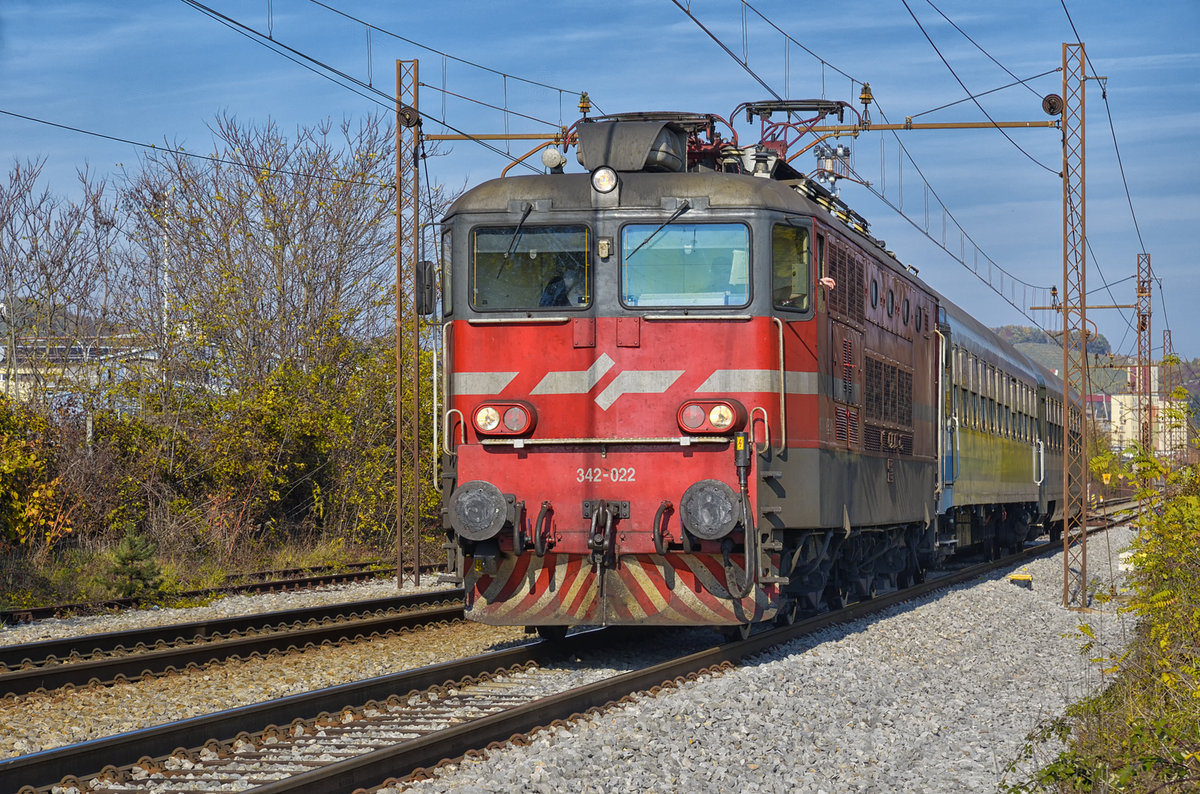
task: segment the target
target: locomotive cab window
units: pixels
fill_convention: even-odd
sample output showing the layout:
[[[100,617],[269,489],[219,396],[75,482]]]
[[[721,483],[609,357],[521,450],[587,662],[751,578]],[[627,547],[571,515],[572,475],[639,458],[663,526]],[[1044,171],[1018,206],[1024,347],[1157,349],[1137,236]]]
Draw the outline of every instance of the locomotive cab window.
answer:
[[[810,274],[809,236],[806,228],[786,225],[774,225],[772,233],[773,301],[777,308],[805,311],[809,308]]]
[[[516,226],[479,228],[473,231],[470,293],[472,306],[479,310],[522,310],[582,308],[590,304],[592,297],[592,280],[588,229],[583,226]]]
[[[621,299],[624,305],[632,307],[702,307],[745,306],[749,301],[749,232],[745,225],[738,223],[714,224],[689,224],[675,223],[665,227],[658,224],[629,224],[622,229]]]

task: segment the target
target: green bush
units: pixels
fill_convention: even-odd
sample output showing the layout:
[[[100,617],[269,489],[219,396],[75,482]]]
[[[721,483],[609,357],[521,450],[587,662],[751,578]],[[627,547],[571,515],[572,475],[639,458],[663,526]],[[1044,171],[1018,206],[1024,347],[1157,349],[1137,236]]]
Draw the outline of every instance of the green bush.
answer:
[[[1195,465],[1174,467],[1140,451],[1126,472],[1141,484],[1141,496],[1159,507],[1142,517],[1132,545],[1129,600],[1121,608],[1139,617],[1137,634],[1122,654],[1109,660],[1113,677],[1107,689],[1071,707],[1066,717],[1043,724],[1030,738],[1022,759],[1036,759],[1046,746],[1067,745],[1026,780],[1001,786],[1009,792],[1053,791],[1058,792],[1167,792],[1200,790],[1200,488]]]

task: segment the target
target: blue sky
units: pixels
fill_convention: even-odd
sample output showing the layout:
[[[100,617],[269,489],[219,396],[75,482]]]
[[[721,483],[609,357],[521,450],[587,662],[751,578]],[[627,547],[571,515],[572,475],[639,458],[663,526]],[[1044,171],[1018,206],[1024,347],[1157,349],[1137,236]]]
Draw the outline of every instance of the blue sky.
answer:
[[[914,22],[910,8],[968,89],[977,93],[1014,82],[989,56],[1023,80],[1060,67],[1062,42],[1083,40],[1095,74],[1106,77],[1107,108],[1098,81],[1089,82],[1087,100],[1089,304],[1131,303],[1139,241],[1114,150],[1110,111],[1142,240],[1157,276],[1152,323],[1155,350],[1169,326],[1177,353],[1200,357],[1200,277],[1194,241],[1200,209],[1200,1],[1172,0],[1134,4],[1112,0],[1067,0],[1077,37],[1059,0],[907,0],[850,0],[836,5],[777,0],[693,0],[690,11],[782,96],[857,101],[858,81],[869,81],[877,101],[872,118],[946,122],[986,120],[970,101],[930,114],[925,111],[965,98],[962,88]],[[556,124],[577,118],[575,92],[587,90],[599,111],[681,110],[729,115],[741,101],[768,98],[768,93],[670,0],[605,3],[326,1],[326,5],[432,49],[421,49],[377,30],[369,38],[363,25],[318,4],[301,0],[209,1],[207,6],[393,95],[395,58],[420,58],[422,111],[473,133],[542,132],[548,127],[449,96],[442,89]],[[249,123],[272,119],[286,130],[327,118],[358,117],[381,106],[310,72],[177,0],[128,0],[120,3],[5,0],[0,5],[0,109],[129,139],[209,150],[209,123],[223,111]],[[1061,148],[1057,131],[1014,130],[1012,144],[995,130],[901,133],[902,142],[971,243],[947,220],[946,245],[975,263],[974,247],[1023,282],[1047,286],[1061,281]],[[863,187],[842,183],[842,198],[872,222],[872,231],[930,283],[990,325],[1027,321],[971,273]],[[77,167],[114,175],[141,156],[137,148],[0,115],[3,159],[46,157],[45,187],[69,195]],[[935,199],[926,217],[925,191],[910,165],[901,173],[896,138],[876,132],[852,142],[858,172],[940,241],[944,219]],[[431,163],[431,177],[450,186],[470,185],[498,175],[507,161],[473,143],[457,143]],[[1057,72],[979,99],[994,120],[1042,120],[1039,96],[1062,90]],[[1119,352],[1136,352],[1136,340],[1124,314],[1099,310],[1090,315]],[[825,62],[815,59],[762,21],[756,10]],[[939,9],[988,53],[981,52],[938,13]],[[492,68],[489,72],[430,50]],[[1115,281],[1111,294],[1097,287]]]

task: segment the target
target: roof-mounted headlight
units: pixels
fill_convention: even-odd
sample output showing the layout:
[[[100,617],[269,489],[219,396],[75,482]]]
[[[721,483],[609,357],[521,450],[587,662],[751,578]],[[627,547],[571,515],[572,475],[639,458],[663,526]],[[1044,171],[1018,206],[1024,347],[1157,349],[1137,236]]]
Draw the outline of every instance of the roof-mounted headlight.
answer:
[[[615,189],[618,181],[616,172],[611,168],[606,166],[602,166],[594,170],[591,175],[591,184],[594,190],[600,193],[608,193]]]

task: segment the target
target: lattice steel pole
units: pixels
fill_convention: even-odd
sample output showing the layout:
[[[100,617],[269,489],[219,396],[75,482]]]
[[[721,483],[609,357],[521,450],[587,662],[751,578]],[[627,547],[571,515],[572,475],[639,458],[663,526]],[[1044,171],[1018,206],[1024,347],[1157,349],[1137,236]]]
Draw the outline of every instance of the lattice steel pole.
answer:
[[[1161,441],[1164,456],[1173,462],[1177,458],[1179,445],[1177,424],[1180,418],[1171,410],[1174,404],[1173,395],[1179,383],[1179,369],[1174,360],[1172,333],[1170,329],[1164,329],[1162,333],[1163,342],[1161,363],[1159,372],[1160,390],[1160,401],[1159,408]]]
[[[1160,384],[1163,401],[1170,400],[1173,393],[1178,384],[1177,378],[1179,374],[1177,366],[1173,363],[1167,363],[1174,355],[1172,335],[1171,329],[1163,329],[1162,334],[1163,341],[1162,356],[1164,361],[1160,371]]]
[[[1137,257],[1137,277],[1136,281],[1138,358],[1137,363],[1137,382],[1139,435],[1138,439],[1147,454],[1153,454],[1153,437],[1152,422],[1153,400],[1153,379],[1151,375],[1153,360],[1151,345],[1151,297],[1150,254],[1141,252]]]
[[[420,134],[418,107],[418,60],[396,60],[396,293],[396,440],[395,449],[397,513],[397,584],[402,587],[404,579],[406,550],[411,550],[414,581],[420,582],[420,542],[421,480],[419,448],[419,408],[420,386],[419,330],[420,316],[416,309],[415,270],[419,254],[420,228],[418,207],[419,173],[415,156]],[[405,340],[407,336],[409,400],[405,401]],[[405,260],[405,230],[409,231],[407,239],[407,264]]]
[[[1064,508],[1064,577],[1063,606],[1086,606],[1087,477],[1087,443],[1082,405],[1087,388],[1086,249],[1085,154],[1085,57],[1083,43],[1063,43],[1063,155],[1062,168],[1063,190],[1063,278],[1062,310],[1063,316],[1064,457],[1063,478]]]

